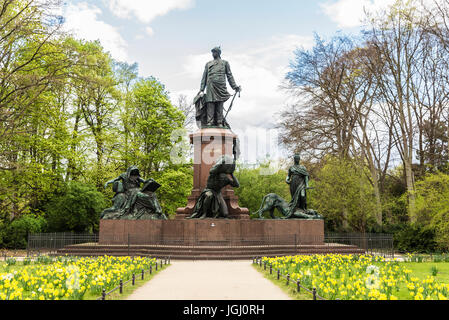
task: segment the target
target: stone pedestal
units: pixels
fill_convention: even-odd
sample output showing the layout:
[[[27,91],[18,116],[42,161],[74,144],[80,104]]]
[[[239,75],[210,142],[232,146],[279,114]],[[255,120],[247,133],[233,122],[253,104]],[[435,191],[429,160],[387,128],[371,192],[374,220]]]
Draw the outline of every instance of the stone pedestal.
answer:
[[[188,202],[186,207],[177,209],[176,219],[183,219],[189,216],[193,213],[194,206],[202,191],[206,186],[210,170],[220,156],[225,155],[233,156],[233,147],[237,137],[231,130],[215,128],[199,129],[196,133],[190,135],[190,141],[194,146],[194,172],[193,187],[191,195],[187,199]],[[240,219],[249,220],[249,210],[246,208],[240,208],[238,204],[238,197],[236,196],[232,187],[228,186],[222,190],[223,197],[228,207],[229,213],[229,218],[234,219]]]
[[[141,220],[137,221],[125,220],[101,220],[100,227],[99,244],[111,244],[124,245],[128,243],[145,245],[156,244],[162,245],[169,244],[182,246],[207,245],[215,246],[222,245],[290,245],[294,244],[311,245],[324,245],[324,220],[254,220],[206,219],[204,220]]]

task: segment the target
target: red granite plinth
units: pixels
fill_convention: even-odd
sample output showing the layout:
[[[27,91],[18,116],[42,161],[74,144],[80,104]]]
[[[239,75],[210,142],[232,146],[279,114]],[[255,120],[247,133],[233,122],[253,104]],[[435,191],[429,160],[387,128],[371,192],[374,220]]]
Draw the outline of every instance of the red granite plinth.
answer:
[[[125,220],[100,220],[99,244],[142,244],[169,243],[182,246],[204,244],[214,245],[231,240],[235,241],[236,245],[248,244],[249,240],[254,240],[256,244],[271,244],[271,242],[279,244],[292,244],[292,242],[299,244],[314,244],[321,245],[324,241],[324,220],[252,220],[226,219],[185,220],[175,219],[173,220],[141,220],[137,221]],[[237,243],[240,238],[242,243]]]
[[[210,170],[220,156],[225,155],[233,156],[233,146],[238,136],[230,130],[226,129],[212,128],[198,130],[196,133],[190,135],[190,141],[194,146],[194,175],[193,188],[191,194],[188,198],[186,207],[177,209],[176,219],[183,219],[189,216],[193,213],[194,206],[202,191],[206,186]],[[228,207],[229,213],[229,218],[234,219],[238,219],[249,220],[249,210],[246,208],[240,208],[238,204],[238,197],[236,196],[232,187],[228,186],[222,190],[223,197]]]

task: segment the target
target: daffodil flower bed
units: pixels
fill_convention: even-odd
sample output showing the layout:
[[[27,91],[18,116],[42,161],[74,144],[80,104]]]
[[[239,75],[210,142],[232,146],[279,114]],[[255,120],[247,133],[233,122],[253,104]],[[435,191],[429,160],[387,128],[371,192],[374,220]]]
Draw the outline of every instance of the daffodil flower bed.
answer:
[[[262,264],[266,263],[275,270],[279,269],[281,274],[290,275],[290,280],[299,281],[301,285],[309,289],[316,288],[318,294],[325,299],[356,300],[391,300],[404,299],[427,300],[446,300],[449,296],[449,284],[439,283],[431,276],[421,280],[412,276],[412,271],[406,268],[405,264],[398,261],[386,261],[383,257],[366,255],[330,255],[293,256],[270,258],[266,257],[262,258]]]
[[[104,256],[96,258],[66,258],[44,263],[36,263],[32,265],[24,265],[23,268],[8,272],[0,272],[0,300],[81,300],[87,297],[100,297],[103,289],[107,291],[111,290],[119,285],[120,279],[124,281],[131,279],[133,273],[138,275],[143,270],[147,270],[156,264],[156,259],[145,258],[141,257],[116,257]]]

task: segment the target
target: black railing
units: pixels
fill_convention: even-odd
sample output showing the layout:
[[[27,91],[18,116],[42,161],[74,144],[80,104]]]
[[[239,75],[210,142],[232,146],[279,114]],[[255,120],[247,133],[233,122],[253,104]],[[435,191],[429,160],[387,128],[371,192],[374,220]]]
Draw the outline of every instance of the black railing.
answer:
[[[29,234],[27,252],[54,251],[73,245],[91,247],[104,247],[128,249],[128,253],[132,253],[136,247],[145,246],[198,247],[202,248],[211,247],[252,247],[279,247],[293,254],[308,252],[312,253],[316,249],[323,253],[330,253],[344,249],[361,251],[368,254],[394,258],[393,236],[389,234],[329,234],[318,236],[312,236],[300,234],[295,234],[276,236],[269,236],[235,237],[228,238],[221,236],[214,237],[210,235],[197,235],[187,238],[182,235],[175,237],[167,237],[129,234],[122,236],[104,236],[100,239],[98,234],[51,233],[43,234]]]
[[[301,288],[305,291],[311,294],[313,300],[328,300],[321,296],[317,293],[317,290],[314,286],[312,289],[306,288],[308,287],[303,286],[299,280],[294,280],[290,278],[290,274],[288,272],[286,275],[281,273],[279,268],[276,271],[278,282],[281,278],[285,280],[286,280],[286,284],[287,288],[291,284],[295,286],[297,293],[301,293]],[[257,257],[253,258],[253,264],[259,265],[259,267],[264,267],[264,271],[268,270],[267,269],[267,263],[265,262],[262,263],[262,258],[260,257]],[[269,266],[269,272],[271,276],[273,273],[273,269],[271,263]]]
[[[123,293],[124,287],[130,283],[131,283],[133,287],[136,283],[136,276],[140,276],[142,281],[143,280],[145,279],[145,274],[149,274],[152,275],[153,273],[153,264],[151,264],[148,270],[143,270],[138,274],[133,273],[131,279],[127,280],[124,283],[122,279],[120,279],[119,284],[120,285],[116,287],[107,292],[103,288],[101,297],[100,297],[95,300],[105,300],[113,294],[118,291],[118,292],[121,296]],[[162,259],[161,258],[158,264],[157,260],[154,266],[154,271],[158,271],[158,266],[160,263],[160,270],[162,270],[164,265],[170,265],[170,257],[166,257]]]
[[[59,249],[69,245],[81,244],[92,243],[97,243],[99,239],[99,235],[96,233],[92,234],[86,233],[40,233],[34,234],[32,233],[28,235],[27,250],[31,250],[44,249],[50,250]]]
[[[328,245],[333,243],[354,246],[364,250],[366,254],[375,255],[381,255],[379,256],[394,258],[394,243],[392,234],[375,234],[367,233],[363,234],[351,233],[329,233],[325,235],[325,241]]]

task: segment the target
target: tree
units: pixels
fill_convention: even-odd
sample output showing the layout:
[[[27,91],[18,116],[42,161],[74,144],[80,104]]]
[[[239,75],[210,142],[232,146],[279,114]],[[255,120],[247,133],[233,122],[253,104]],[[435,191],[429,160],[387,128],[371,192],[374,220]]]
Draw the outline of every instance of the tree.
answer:
[[[33,104],[48,87],[52,83],[61,77],[65,77],[65,69],[72,63],[61,53],[65,50],[58,42],[56,36],[61,24],[61,18],[50,14],[60,1],[47,0],[41,1],[29,0],[25,1],[5,0],[0,4],[0,45],[2,49],[0,55],[0,170],[15,170],[18,155],[14,148],[10,149],[14,144],[10,142],[11,137],[25,133],[26,129],[21,126],[24,117],[30,110]]]
[[[94,149],[96,161],[94,177],[97,188],[101,189],[104,182],[104,171],[107,161],[107,157],[111,154],[114,149],[114,132],[116,119],[116,115],[119,96],[116,86],[117,82],[114,76],[113,69],[113,62],[109,54],[105,53],[99,42],[81,42],[78,50],[82,53],[85,53],[85,62],[79,65],[77,71],[77,80],[75,84],[76,89],[75,92],[77,99],[76,103],[83,119],[89,129],[95,145]]]
[[[32,214],[22,216],[18,219],[13,220],[7,227],[7,235],[5,238],[5,246],[10,248],[17,249],[25,249],[27,246],[28,233],[39,233],[45,231],[47,224],[46,220],[41,216],[36,216]]]
[[[192,103],[187,102],[187,96],[182,94],[178,96],[178,97],[176,105],[177,108],[182,111],[185,117],[184,126],[184,128],[191,128],[196,124],[195,105],[191,104]]]
[[[119,112],[122,125],[121,134],[123,137],[123,141],[120,146],[119,151],[124,162],[124,167],[127,168],[131,165],[131,159],[127,156],[132,148],[131,133],[133,130],[134,122],[132,110],[133,110],[132,101],[132,87],[135,82],[138,81],[138,65],[136,64],[131,65],[121,62],[116,62],[114,71],[119,85],[121,97],[119,100],[121,107]]]
[[[338,36],[333,38],[327,43],[317,37],[316,44],[312,51],[299,50],[295,51],[295,60],[290,67],[290,71],[287,75],[288,89],[298,96],[300,102],[282,114],[281,128],[285,131],[282,137],[284,144],[298,151],[310,154],[319,159],[326,155],[335,155],[342,159],[352,157],[361,161],[360,165],[369,167],[369,177],[375,191],[376,201],[376,219],[378,224],[382,225],[382,208],[381,195],[383,182],[389,164],[392,147],[392,138],[384,133],[373,111],[377,93],[377,84],[367,65],[368,61],[373,61],[376,53],[370,46],[359,46],[346,36]]]
[[[285,88],[299,100],[290,109],[282,113],[281,129],[283,129],[282,142],[286,145],[293,148],[297,151],[319,158],[326,154],[333,154],[342,157],[348,156],[353,138],[352,134],[357,122],[352,109],[355,96],[352,88],[344,85],[349,69],[346,65],[347,60],[342,60],[343,56],[354,48],[354,44],[348,37],[340,36],[334,37],[327,43],[316,36],[316,43],[314,48],[310,51],[299,49],[295,51],[295,59],[290,65],[290,70],[286,76],[287,84]]]
[[[446,251],[449,249],[449,175],[440,172],[431,175],[427,175],[423,180],[416,183],[417,197],[416,201],[417,205],[417,223],[427,226],[435,230],[436,234],[435,239],[440,248]]]
[[[148,177],[154,172],[159,172],[165,168],[169,168],[172,164],[170,157],[171,152],[174,146],[177,141],[172,141],[172,135],[175,130],[182,129],[185,118],[182,112],[171,104],[164,86],[154,78],[138,80],[132,88],[131,104],[132,106],[131,115],[133,126],[130,130],[130,136],[131,146],[128,154],[122,156],[129,158],[128,162],[132,162],[140,168],[143,176]]]
[[[60,195],[55,196],[46,206],[45,210],[49,231],[54,232],[74,231],[75,232],[93,232],[98,230],[99,224],[99,218],[100,214],[107,206],[105,199],[102,193],[98,192],[94,186],[78,182],[72,181],[67,186],[65,192]]]
[[[330,231],[344,231],[353,230],[364,233],[375,224],[375,202],[373,188],[367,177],[366,167],[360,167],[356,161],[341,159],[334,157],[328,157],[322,169],[317,173],[314,183],[315,190],[311,193],[310,207],[312,207],[325,217],[326,228]]]
[[[177,209],[185,206],[187,197],[189,196],[193,185],[193,171],[189,163],[184,165],[172,166],[154,174],[153,177],[161,186],[157,191],[157,195],[161,206],[164,213],[168,215],[174,215]]]
[[[235,193],[239,198],[239,203],[241,207],[245,207],[249,209],[251,214],[252,213],[256,212],[259,208],[262,202],[264,196],[270,193],[276,193],[287,201],[290,201],[291,198],[288,184],[285,182],[287,175],[287,171],[282,169],[279,170],[273,174],[269,175],[263,174],[264,170],[270,166],[269,162],[259,163],[257,168],[246,168],[241,165],[238,166],[235,175],[239,181],[241,186],[235,189]]]
[[[61,2],[50,0],[38,1],[32,0],[22,1],[4,0],[0,5],[0,45],[2,49],[0,55],[0,173],[5,179],[0,187],[0,193],[5,195],[0,206],[10,212],[10,219],[29,211],[30,205],[35,206],[41,195],[39,181],[35,179],[38,170],[45,171],[50,160],[54,169],[58,169],[58,153],[61,149],[57,142],[63,139],[64,131],[59,131],[61,122],[57,120],[57,112],[51,107],[48,115],[38,113],[43,105],[49,102],[49,90],[56,87],[58,82],[66,78],[70,67],[73,62],[67,54],[71,49],[60,40],[59,30],[62,20],[51,13]],[[55,124],[54,128],[42,127],[43,122]],[[50,150],[44,155],[41,151],[45,148]],[[48,137],[55,138],[50,143]],[[58,137],[56,133],[61,133]]]
[[[391,132],[394,138],[395,145],[401,157],[404,166],[407,189],[409,218],[412,222],[416,220],[416,213],[413,163],[416,132],[415,127],[422,127],[421,123],[423,114],[422,105],[418,102],[422,99],[416,89],[420,82],[418,69],[422,64],[424,51],[423,46],[424,41],[422,29],[418,27],[423,23],[424,18],[411,3],[404,3],[398,0],[392,7],[369,17],[371,29],[365,33],[368,44],[376,51],[375,60],[370,65],[376,67],[372,74],[377,80],[379,91],[379,115],[387,127],[391,126]]]

